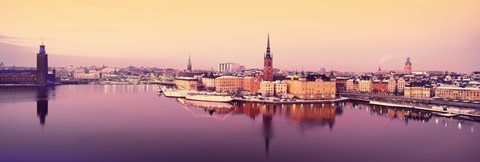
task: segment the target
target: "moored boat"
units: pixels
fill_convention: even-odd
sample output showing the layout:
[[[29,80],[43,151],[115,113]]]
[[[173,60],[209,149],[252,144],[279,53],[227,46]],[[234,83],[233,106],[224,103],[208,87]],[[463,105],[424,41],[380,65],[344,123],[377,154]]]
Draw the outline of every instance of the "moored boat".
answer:
[[[232,97],[226,94],[214,93],[189,93],[186,95],[186,99],[191,100],[201,101],[218,102],[230,102],[234,99]]]

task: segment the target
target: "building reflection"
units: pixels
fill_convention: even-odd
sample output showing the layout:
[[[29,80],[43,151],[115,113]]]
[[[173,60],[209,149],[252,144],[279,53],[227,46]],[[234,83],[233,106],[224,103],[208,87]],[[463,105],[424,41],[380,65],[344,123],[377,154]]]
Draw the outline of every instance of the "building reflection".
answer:
[[[37,106],[37,116],[38,116],[40,121],[40,125],[43,126],[45,125],[46,118],[48,114],[48,97],[49,97],[48,93],[49,89],[46,87],[38,87],[36,88],[37,96],[37,102],[36,100]]]
[[[373,115],[382,116],[384,116],[392,120],[399,120],[403,121],[407,124],[412,121],[424,122],[428,122],[432,117],[431,113],[426,111],[412,110],[400,108],[395,108],[382,106],[372,105],[366,103],[356,102],[347,102],[344,108],[348,108],[360,110],[364,110],[369,112]]]

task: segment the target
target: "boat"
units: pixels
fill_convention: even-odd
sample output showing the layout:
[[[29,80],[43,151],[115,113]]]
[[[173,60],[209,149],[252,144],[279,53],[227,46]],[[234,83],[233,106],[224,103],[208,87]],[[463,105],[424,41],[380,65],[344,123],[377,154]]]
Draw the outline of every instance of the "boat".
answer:
[[[432,112],[432,114],[433,114],[445,117],[455,117],[459,115],[460,114],[450,113],[444,113],[436,112]]]
[[[216,93],[187,93],[187,95],[185,96],[187,100],[205,101],[214,102],[230,102],[234,99],[232,97],[226,94]]]
[[[406,108],[413,108],[413,106],[403,105],[390,103],[384,102],[372,101],[368,102],[373,105],[385,106],[390,107]]]
[[[167,97],[180,98],[184,98],[189,91],[183,90],[171,89],[167,88],[163,87],[165,88],[162,88],[161,92]]]

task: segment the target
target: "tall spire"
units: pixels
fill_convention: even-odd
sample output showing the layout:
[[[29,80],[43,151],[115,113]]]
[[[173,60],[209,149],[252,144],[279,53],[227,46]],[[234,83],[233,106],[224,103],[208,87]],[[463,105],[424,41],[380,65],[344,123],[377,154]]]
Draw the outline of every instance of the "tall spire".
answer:
[[[267,41],[267,48],[265,58],[272,58],[270,50],[270,43],[269,38],[269,34],[268,32]]]
[[[187,68],[188,71],[192,71],[192,66],[191,62],[190,53],[189,54],[189,58]]]

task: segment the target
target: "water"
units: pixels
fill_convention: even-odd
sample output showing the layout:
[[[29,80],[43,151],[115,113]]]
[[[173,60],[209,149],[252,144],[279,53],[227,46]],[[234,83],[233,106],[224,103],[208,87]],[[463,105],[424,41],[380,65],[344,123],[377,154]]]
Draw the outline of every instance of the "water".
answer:
[[[230,109],[204,109],[204,104],[158,96],[154,86],[135,86],[131,85],[103,86],[81,85],[83,86],[58,86],[53,89],[21,88],[0,88],[0,161],[479,161],[480,135],[479,123],[472,121],[441,118],[427,113],[404,111],[400,109],[388,109],[360,103],[347,102],[328,104],[267,105],[261,104],[237,103]]]

